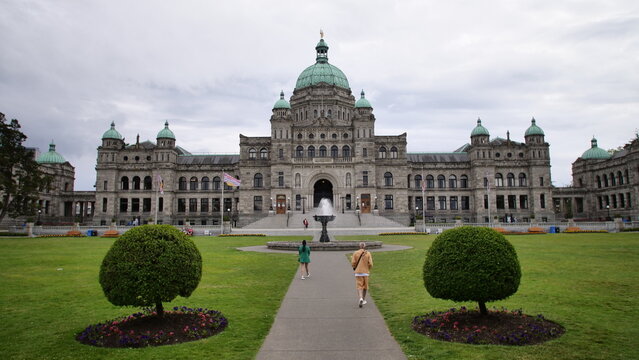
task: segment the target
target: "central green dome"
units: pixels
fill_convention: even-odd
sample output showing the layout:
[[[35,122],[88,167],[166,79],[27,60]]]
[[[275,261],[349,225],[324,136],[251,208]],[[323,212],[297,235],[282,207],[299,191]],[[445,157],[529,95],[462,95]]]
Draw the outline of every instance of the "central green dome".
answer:
[[[165,128],[161,130],[158,134],[156,138],[160,139],[161,138],[165,138],[174,139],[175,141],[175,136],[173,132],[169,129],[169,125],[168,121],[169,120],[165,121]]]
[[[65,163],[66,161],[63,157],[63,156],[56,152],[55,149],[55,144],[52,142],[50,145],[48,153],[44,153],[39,156],[36,161],[41,164],[44,163],[48,163],[52,164],[59,163]]]
[[[488,136],[490,135],[488,130],[481,124],[481,120],[478,118],[477,122],[477,126],[473,129],[471,133],[471,137],[481,135]]]
[[[327,55],[328,47],[327,43],[322,38],[316,46],[317,55],[315,64],[310,66],[303,71],[299,76],[296,83],[295,89],[299,89],[318,84],[323,82],[332,85],[338,86],[346,89],[350,89],[348,81],[344,73],[338,68],[328,63],[328,59]]]
[[[608,159],[612,156],[606,150],[602,149],[597,146],[597,141],[594,137],[591,141],[591,148],[587,150],[582,154],[581,158],[585,160],[603,160]]]

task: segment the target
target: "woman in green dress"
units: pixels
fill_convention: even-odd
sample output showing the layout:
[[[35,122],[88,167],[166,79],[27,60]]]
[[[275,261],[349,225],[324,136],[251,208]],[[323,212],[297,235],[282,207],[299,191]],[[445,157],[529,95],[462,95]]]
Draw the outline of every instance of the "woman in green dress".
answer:
[[[301,273],[301,279],[303,280],[306,278],[310,277],[309,267],[310,259],[310,252],[311,252],[310,248],[307,244],[306,240],[303,240],[302,245],[298,248],[298,252],[299,256],[298,259],[300,263],[301,267],[300,269]],[[306,273],[306,276],[303,274]]]

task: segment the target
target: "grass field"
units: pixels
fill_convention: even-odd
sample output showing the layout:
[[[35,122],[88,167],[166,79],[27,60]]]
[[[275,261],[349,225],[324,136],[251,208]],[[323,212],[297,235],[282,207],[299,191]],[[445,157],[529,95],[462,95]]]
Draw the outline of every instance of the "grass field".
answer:
[[[179,305],[203,307],[222,311],[229,320],[229,327],[221,334],[204,340],[177,345],[139,349],[106,349],[81,345],[74,340],[74,335],[88,325],[135,312],[137,308],[120,308],[111,305],[103,295],[97,279],[101,260],[114,240],[98,238],[39,238],[0,239],[0,325],[0,358],[8,359],[253,359],[263,341],[297,267],[296,255],[237,252],[236,247],[263,244],[278,238],[215,238],[195,237],[195,241],[203,256],[203,277],[199,287],[189,299],[179,298],[164,307]],[[508,237],[517,250],[522,268],[522,281],[518,292],[507,300],[488,304],[511,309],[521,308],[527,314],[540,314],[565,326],[568,332],[560,338],[542,345],[521,347],[479,346],[439,342],[413,332],[409,326],[413,317],[435,310],[443,310],[464,305],[474,307],[473,303],[462,304],[430,298],[423,285],[421,270],[426,252],[435,236],[417,236],[349,237],[349,239],[371,239],[412,246],[412,250],[375,253],[371,292],[391,331],[410,359],[639,359],[639,234],[557,234]]]
[[[567,330],[563,337],[541,345],[518,347],[465,345],[435,341],[413,331],[410,326],[413,317],[435,310],[443,310],[464,305],[474,308],[477,303],[458,303],[432,298],[426,291],[423,283],[422,270],[426,252],[435,236],[386,236],[378,238],[386,243],[400,244],[413,246],[414,250],[374,254],[375,266],[371,280],[371,292],[391,331],[409,359],[639,359],[639,234],[633,233],[616,234],[559,234],[516,236],[507,236],[516,249],[522,269],[522,279],[518,292],[507,300],[486,304],[492,306],[520,309],[531,315],[543,314],[546,318],[562,324]]]

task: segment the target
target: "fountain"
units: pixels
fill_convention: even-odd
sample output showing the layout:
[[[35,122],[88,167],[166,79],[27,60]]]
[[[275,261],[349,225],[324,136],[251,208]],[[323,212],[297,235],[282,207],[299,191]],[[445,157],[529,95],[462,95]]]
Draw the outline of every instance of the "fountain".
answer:
[[[328,235],[326,226],[329,221],[334,221],[335,217],[332,212],[332,206],[330,200],[326,198],[321,198],[318,208],[318,215],[314,215],[314,219],[322,224],[322,230],[319,242],[330,242],[330,239]]]

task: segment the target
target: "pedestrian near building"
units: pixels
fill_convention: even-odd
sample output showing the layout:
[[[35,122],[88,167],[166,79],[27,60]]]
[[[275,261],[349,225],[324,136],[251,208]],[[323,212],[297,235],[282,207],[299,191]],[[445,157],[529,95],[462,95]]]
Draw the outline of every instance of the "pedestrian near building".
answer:
[[[358,304],[360,308],[367,303],[365,299],[369,285],[369,280],[370,270],[373,266],[373,262],[371,254],[365,249],[366,245],[364,242],[359,242],[359,250],[355,251],[351,259],[351,263],[353,268],[356,281],[356,287],[359,298]]]
[[[302,245],[298,249],[298,260],[300,264],[301,278],[303,280],[310,277],[309,266],[311,249],[307,244],[306,240],[302,240]]]
[[[308,220],[305,218],[303,221],[304,228],[306,229],[308,228],[308,224],[309,224]]]

